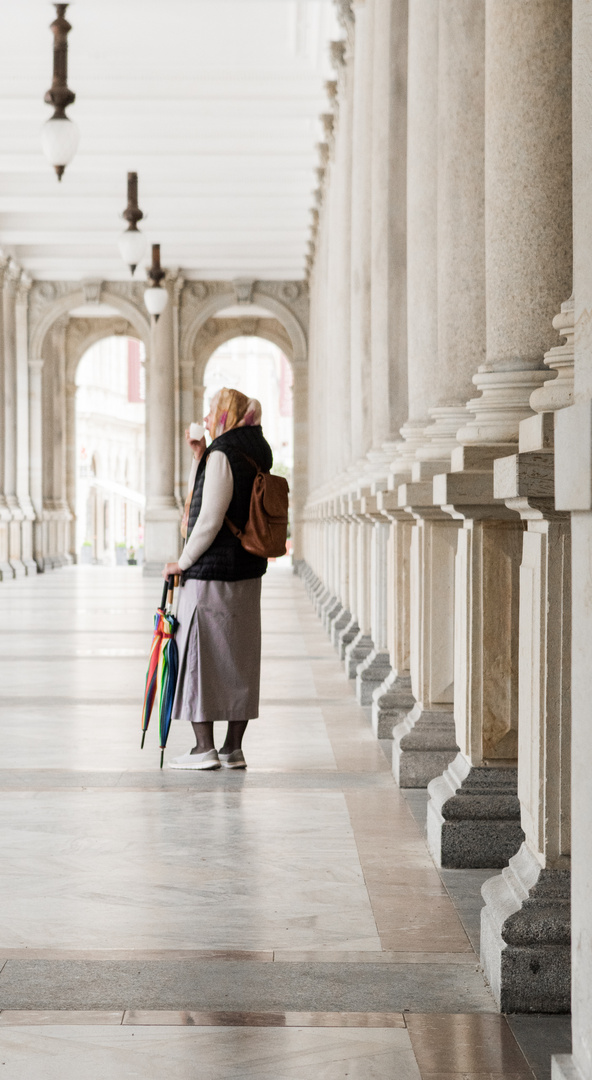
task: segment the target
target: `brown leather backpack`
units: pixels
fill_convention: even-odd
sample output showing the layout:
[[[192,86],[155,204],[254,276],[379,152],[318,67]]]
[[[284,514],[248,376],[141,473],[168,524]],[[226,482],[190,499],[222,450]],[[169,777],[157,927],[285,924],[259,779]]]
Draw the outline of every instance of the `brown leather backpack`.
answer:
[[[247,461],[257,470],[251,495],[248,522],[243,530],[238,529],[226,515],[224,520],[229,529],[239,540],[244,549],[254,555],[266,558],[275,558],[286,554],[289,496],[289,486],[285,478],[262,470],[253,459],[244,454]]]

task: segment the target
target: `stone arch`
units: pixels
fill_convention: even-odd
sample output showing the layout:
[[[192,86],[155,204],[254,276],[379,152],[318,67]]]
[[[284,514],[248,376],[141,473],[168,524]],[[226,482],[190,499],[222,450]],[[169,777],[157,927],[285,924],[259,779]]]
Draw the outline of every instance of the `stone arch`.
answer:
[[[49,332],[56,322],[68,315],[74,309],[88,303],[88,292],[81,283],[80,288],[75,288],[52,300],[43,306],[36,321],[31,327],[29,352],[32,358],[42,358],[45,341]],[[132,336],[140,336],[148,352],[150,340],[150,325],[148,317],[140,308],[133,298],[123,296],[103,286],[98,295],[101,302],[117,309],[125,319],[133,327],[135,332]]]
[[[293,352],[292,343],[284,327],[276,319],[252,318],[229,318],[227,319],[211,319],[206,321],[194,341],[195,377],[197,383],[202,384],[208,361],[216,350],[222,345],[235,338],[244,336],[261,338],[274,344],[283,352],[293,368]]]
[[[124,318],[113,317],[111,318],[82,318],[69,321],[66,336],[66,351],[67,377],[68,381],[74,381],[77,367],[81,359],[90,348],[99,341],[112,337],[129,337],[142,340],[134,325]]]
[[[255,285],[250,299],[253,304],[268,309],[285,330],[290,341],[292,354],[290,358],[295,368],[307,361],[307,342],[304,330],[297,317],[285,303],[259,289]],[[198,335],[208,320],[215,316],[217,312],[236,304],[237,300],[235,290],[219,292],[209,298],[205,298],[199,309],[187,326],[184,336],[184,355],[193,356]],[[247,310],[244,315],[248,317]]]

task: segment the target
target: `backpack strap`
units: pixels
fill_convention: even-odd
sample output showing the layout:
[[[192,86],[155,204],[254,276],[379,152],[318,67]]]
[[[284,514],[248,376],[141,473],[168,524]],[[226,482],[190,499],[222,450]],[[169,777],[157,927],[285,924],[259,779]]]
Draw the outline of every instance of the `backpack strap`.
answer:
[[[235,537],[240,540],[244,532],[234,525],[226,514],[224,518],[224,523],[230,530]],[[256,461],[242,451],[240,452],[247,462],[256,470],[256,474],[263,473],[263,471]]]

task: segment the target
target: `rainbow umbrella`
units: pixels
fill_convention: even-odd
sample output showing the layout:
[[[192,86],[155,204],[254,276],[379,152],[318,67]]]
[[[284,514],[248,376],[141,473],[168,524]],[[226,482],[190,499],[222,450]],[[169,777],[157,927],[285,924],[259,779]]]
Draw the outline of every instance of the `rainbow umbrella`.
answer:
[[[169,714],[166,736],[170,727],[170,718],[178,665],[178,655],[173,636],[176,628],[176,618],[167,610],[167,593],[168,605],[172,604],[174,585],[174,580],[171,576],[164,584],[161,604],[156,613],[146,681],[142,717],[142,732],[141,749],[143,747],[155,700],[158,698],[161,721],[161,743],[162,741],[162,729],[163,703]],[[166,738],[161,749],[166,745]]]
[[[171,611],[163,615],[163,631],[162,638],[163,642],[157,670],[157,676],[156,697],[158,702],[160,747],[161,753],[160,768],[163,767],[164,752],[171,724],[173,705],[178,673],[178,650],[174,635],[176,631],[178,623]],[[172,591],[169,595],[172,602]]]

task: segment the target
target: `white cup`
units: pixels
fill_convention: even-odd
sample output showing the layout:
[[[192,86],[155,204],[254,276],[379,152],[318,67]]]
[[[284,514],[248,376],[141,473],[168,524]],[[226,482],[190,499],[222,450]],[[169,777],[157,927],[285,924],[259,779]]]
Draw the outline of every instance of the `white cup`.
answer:
[[[190,422],[189,433],[191,441],[200,441],[203,437],[204,433],[204,429],[203,425],[196,422]]]

